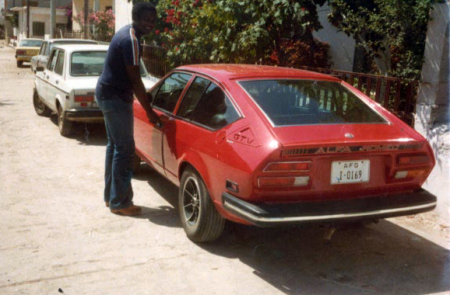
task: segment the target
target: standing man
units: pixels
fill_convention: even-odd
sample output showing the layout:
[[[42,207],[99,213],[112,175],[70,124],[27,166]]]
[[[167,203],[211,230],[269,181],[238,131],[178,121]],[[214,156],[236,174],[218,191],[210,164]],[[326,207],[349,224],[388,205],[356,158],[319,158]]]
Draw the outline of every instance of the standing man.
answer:
[[[140,66],[141,46],[139,41],[142,36],[150,33],[154,28],[156,20],[156,9],[151,3],[143,2],[133,6],[132,13],[132,25],[127,25],[117,32],[110,43],[103,72],[97,83],[96,92],[96,98],[104,116],[108,142],[106,150],[104,199],[106,205],[113,213],[131,216],[140,214],[141,208],[132,204],[133,192],[131,184],[133,158],[135,153],[135,147],[133,131],[133,92],[145,110],[150,121],[155,124],[160,123],[158,117],[151,107],[140,74]]]

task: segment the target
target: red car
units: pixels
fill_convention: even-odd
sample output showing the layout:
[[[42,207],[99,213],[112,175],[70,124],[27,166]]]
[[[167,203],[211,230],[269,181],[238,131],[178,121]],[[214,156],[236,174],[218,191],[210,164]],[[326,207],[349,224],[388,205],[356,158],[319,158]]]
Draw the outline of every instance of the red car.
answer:
[[[175,69],[152,88],[152,105],[163,123],[162,127],[150,124],[139,102],[134,103],[136,153],[138,161],[143,160],[179,187],[179,214],[187,236],[195,242],[212,241],[221,235],[226,220],[259,226],[268,226],[314,222],[336,222],[368,220],[419,213],[432,210],[436,205],[436,197],[420,187],[434,167],[435,161],[431,147],[423,137],[381,106],[350,85],[334,77],[300,70],[266,66],[213,64],[185,66]]]

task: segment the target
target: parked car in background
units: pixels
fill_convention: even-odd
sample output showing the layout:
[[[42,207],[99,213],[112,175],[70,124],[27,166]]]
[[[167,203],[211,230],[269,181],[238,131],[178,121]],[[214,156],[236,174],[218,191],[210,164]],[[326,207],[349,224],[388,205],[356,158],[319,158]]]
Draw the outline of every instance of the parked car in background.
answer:
[[[152,105],[163,123],[161,128],[149,122],[140,103],[134,102],[136,157],[135,169],[141,158],[179,187],[178,206],[180,219],[187,236],[195,242],[212,241],[221,235],[226,220],[263,227],[302,223],[333,223],[366,220],[373,221],[383,218],[419,213],[431,210],[436,207],[436,197],[421,188],[436,163],[429,143],[414,130],[360,91],[343,81],[331,76],[299,70],[276,67],[241,65],[195,65],[180,67],[171,72],[152,88]]]
[[[98,42],[94,40],[78,39],[49,39],[42,42],[41,46],[37,55],[31,58],[31,71],[36,74],[36,68],[39,66],[45,66],[47,63],[49,55],[54,45],[75,44],[98,44]]]
[[[95,99],[95,90],[98,79],[102,72],[108,48],[106,45],[59,45],[52,48],[46,67],[38,66],[36,74],[33,96],[33,103],[36,113],[41,116],[48,116],[53,112],[58,114],[58,123],[60,134],[64,136],[72,134],[73,122],[80,122],[91,123],[103,121],[103,116],[101,111],[97,105]],[[151,78],[148,74],[142,62],[141,63],[141,75],[146,89],[149,89],[155,84],[156,80]]]
[[[43,40],[41,39],[23,38],[19,43],[15,50],[15,56],[17,64],[17,67],[21,67],[23,64],[23,62],[30,62],[31,58],[39,53],[39,50]]]

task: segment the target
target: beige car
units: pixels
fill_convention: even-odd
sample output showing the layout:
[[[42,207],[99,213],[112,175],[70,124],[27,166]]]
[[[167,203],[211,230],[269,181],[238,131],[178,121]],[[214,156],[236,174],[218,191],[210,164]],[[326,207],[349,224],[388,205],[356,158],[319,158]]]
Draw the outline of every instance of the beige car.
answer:
[[[20,67],[22,66],[23,62],[30,62],[31,58],[39,53],[39,50],[41,45],[43,41],[42,39],[38,39],[26,38],[21,40],[16,48],[15,59],[16,57],[17,66]]]

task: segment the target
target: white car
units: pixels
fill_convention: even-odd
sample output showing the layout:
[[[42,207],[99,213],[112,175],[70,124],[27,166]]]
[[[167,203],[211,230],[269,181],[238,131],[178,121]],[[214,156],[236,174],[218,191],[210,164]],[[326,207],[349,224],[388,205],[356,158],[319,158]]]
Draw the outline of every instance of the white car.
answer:
[[[58,114],[58,123],[60,134],[64,136],[70,135],[72,131],[72,122],[80,122],[91,123],[103,121],[103,116],[95,100],[95,90],[98,79],[102,72],[108,48],[108,45],[60,45],[54,47],[51,52],[46,67],[37,67],[33,96],[33,103],[36,113],[41,116],[48,116],[53,112]],[[150,78],[141,60],[141,74],[144,85],[147,91],[159,80],[151,76]]]
[[[30,63],[30,68],[33,73],[36,73],[36,68],[39,66],[44,66],[47,64],[48,58],[53,46],[57,45],[74,44],[98,44],[98,42],[94,40],[78,39],[51,39],[47,40],[44,40],[41,45],[39,51],[38,55],[32,56]]]

